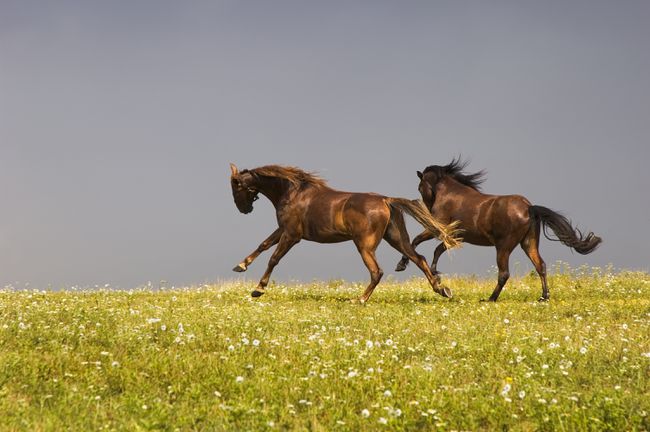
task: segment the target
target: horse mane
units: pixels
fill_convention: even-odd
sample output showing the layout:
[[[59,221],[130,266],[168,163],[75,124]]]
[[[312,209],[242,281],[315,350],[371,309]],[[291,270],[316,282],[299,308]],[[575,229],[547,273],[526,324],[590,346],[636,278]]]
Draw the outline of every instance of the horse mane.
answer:
[[[486,172],[483,170],[473,173],[465,173],[464,170],[470,162],[464,161],[459,157],[454,159],[448,164],[443,166],[435,165],[429,166],[424,169],[423,174],[430,173],[435,173],[438,182],[443,176],[448,176],[454,179],[460,183],[479,191],[482,183],[486,180],[485,178]]]
[[[271,165],[267,165],[242,172],[249,171],[261,176],[272,177],[285,179],[292,183],[293,185],[298,186],[305,184],[317,186],[326,186],[327,182],[315,173],[311,172],[307,172],[299,168],[291,166]]]

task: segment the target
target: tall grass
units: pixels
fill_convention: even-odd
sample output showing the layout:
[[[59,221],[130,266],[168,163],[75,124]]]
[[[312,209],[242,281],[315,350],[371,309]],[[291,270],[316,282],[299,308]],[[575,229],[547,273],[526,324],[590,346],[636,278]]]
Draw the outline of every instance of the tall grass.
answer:
[[[424,280],[382,281],[367,305],[350,304],[349,300],[361,294],[365,285],[338,281],[270,286],[266,295],[254,301],[248,295],[254,283],[240,281],[208,286],[155,290],[145,288],[128,291],[97,290],[49,292],[6,289],[0,292],[0,429],[5,430],[404,430],[650,430],[650,274],[567,267],[550,277],[551,303],[537,303],[541,291],[537,275],[511,280],[496,304],[478,302],[490,294],[495,281],[455,277],[444,282],[454,290],[455,298],[449,301],[433,293]]]

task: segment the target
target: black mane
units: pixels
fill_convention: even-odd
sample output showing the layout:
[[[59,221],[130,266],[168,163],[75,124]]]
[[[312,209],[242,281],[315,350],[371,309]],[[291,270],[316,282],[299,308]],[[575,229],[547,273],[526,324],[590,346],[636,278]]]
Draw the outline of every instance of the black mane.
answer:
[[[462,161],[460,157],[454,159],[448,164],[443,166],[435,165],[429,166],[424,169],[423,174],[430,173],[434,173],[436,177],[436,182],[440,180],[443,176],[448,176],[463,184],[480,192],[480,186],[485,180],[485,176],[486,174],[484,170],[469,174],[462,171],[467,167],[469,161]]]

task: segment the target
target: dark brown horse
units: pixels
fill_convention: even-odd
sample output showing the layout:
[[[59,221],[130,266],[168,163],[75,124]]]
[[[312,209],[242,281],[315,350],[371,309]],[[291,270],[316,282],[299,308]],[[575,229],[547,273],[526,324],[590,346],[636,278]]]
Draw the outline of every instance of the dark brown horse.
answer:
[[[544,235],[551,240],[558,241],[582,254],[591,253],[603,241],[591,232],[584,236],[579,230],[574,229],[567,218],[545,207],[533,205],[524,197],[519,195],[488,195],[480,192],[480,185],[484,180],[484,171],[469,174],[462,172],[468,164],[459,158],[444,166],[429,166],[422,172],[416,171],[420,180],[419,191],[425,204],[436,219],[443,223],[458,221],[463,242],[483,246],[495,246],[497,251],[498,282],[489,300],[496,301],[509,276],[509,256],[518,243],[532,262],[541,279],[542,291],[541,301],[550,300],[546,277],[546,266],[538,251],[540,235],[540,227],[544,226]],[[431,266],[432,272],[437,275],[437,261],[447,248],[444,244],[439,244],[435,250]],[[417,236],[412,243],[413,249],[422,242],[434,238],[425,231]],[[409,260],[404,256],[397,266],[396,271],[404,270]],[[546,230],[548,226],[556,235],[558,239],[550,238]]]
[[[420,201],[415,201],[399,198],[391,198],[371,193],[354,193],[338,191],[330,188],[321,178],[296,168],[273,165],[240,171],[231,163],[231,185],[235,204],[241,213],[250,213],[253,209],[253,203],[260,193],[268,198],[275,207],[279,227],[233,270],[237,272],[244,272],[258,255],[274,245],[278,245],[270,258],[267,269],[251,296],[258,297],[264,293],[273,269],[287,252],[302,239],[323,243],[332,243],[353,240],[370,274],[370,283],[363,294],[358,300],[363,303],[367,301],[383,274],[376,261],[375,251],[382,238],[418,266],[424,272],[434,291],[445,297],[451,297],[451,291],[438,285],[438,281],[431,272],[424,257],[417,254],[411,246],[402,213],[406,212],[423,225],[432,236],[438,236],[448,248],[457,246],[453,226],[438,223]]]

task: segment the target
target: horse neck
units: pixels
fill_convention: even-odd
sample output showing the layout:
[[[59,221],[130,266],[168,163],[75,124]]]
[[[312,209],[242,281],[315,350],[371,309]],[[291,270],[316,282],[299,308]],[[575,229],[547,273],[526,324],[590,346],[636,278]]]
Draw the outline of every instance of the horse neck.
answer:
[[[253,185],[259,192],[270,200],[276,209],[280,206],[284,199],[295,187],[288,180],[276,177],[259,176],[257,182]]]
[[[482,195],[482,193],[473,188],[462,183],[450,176],[445,176],[437,183],[436,188],[436,194],[441,193],[471,194],[477,194]]]

